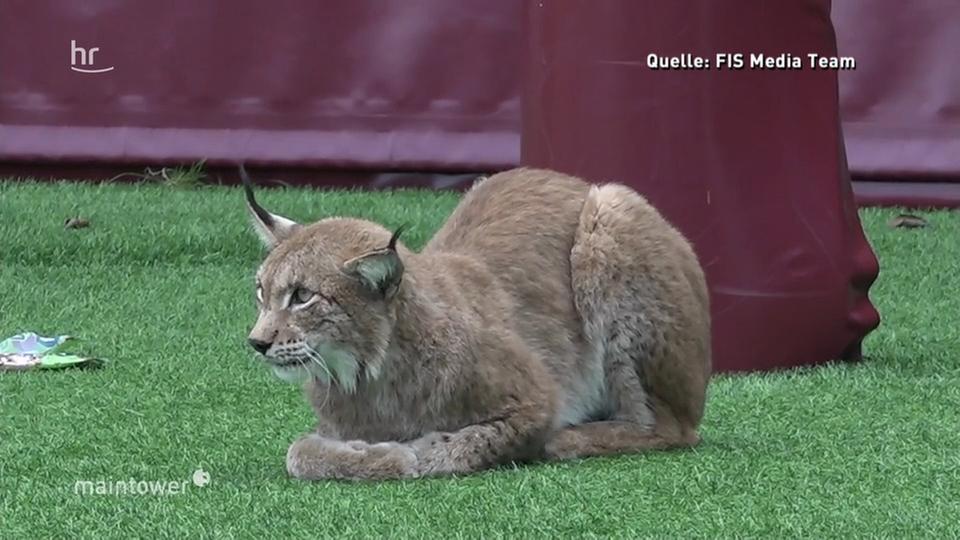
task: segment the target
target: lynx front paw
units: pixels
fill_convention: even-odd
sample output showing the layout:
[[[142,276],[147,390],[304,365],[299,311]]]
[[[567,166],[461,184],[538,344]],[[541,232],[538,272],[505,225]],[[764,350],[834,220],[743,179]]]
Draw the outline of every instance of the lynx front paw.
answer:
[[[335,468],[336,463],[335,458],[342,458],[345,453],[353,451],[348,445],[339,441],[328,439],[316,434],[307,434],[296,441],[289,447],[286,458],[287,471],[292,477],[308,480],[316,480],[330,478],[334,478]]]
[[[289,449],[287,455],[287,469],[289,474],[296,478],[308,480],[331,479],[355,480],[412,478],[418,476],[416,456],[411,448],[403,444],[391,442],[369,444],[362,441],[354,441],[346,442],[325,438],[315,434],[309,434],[296,441]]]
[[[564,460],[575,459],[580,455],[581,449],[584,443],[583,438],[574,430],[567,429],[557,432],[546,444],[544,450],[547,459],[554,460]]]

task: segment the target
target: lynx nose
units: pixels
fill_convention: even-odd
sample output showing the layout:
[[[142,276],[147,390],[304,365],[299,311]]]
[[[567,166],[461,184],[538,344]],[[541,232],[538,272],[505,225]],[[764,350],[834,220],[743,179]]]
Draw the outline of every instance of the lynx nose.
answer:
[[[252,338],[248,338],[248,342],[252,348],[261,354],[265,354],[272,344],[272,343]]]

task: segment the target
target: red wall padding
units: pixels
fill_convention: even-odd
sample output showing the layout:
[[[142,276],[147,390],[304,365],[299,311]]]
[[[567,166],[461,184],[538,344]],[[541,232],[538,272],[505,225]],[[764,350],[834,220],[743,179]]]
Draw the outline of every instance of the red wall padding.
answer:
[[[960,183],[960,2],[953,0],[836,0],[833,4],[833,16],[837,24],[838,45],[841,53],[858,59],[857,68],[840,72],[840,102],[851,169],[860,175],[909,181],[941,179]]]
[[[905,205],[917,207],[960,207],[960,54],[960,3],[955,0],[836,0],[833,6],[833,17],[836,22],[840,52],[858,59],[857,69],[840,72],[840,99],[846,145],[852,170],[857,176],[855,187],[858,203],[866,205]]]
[[[130,170],[130,164],[153,164],[208,159],[211,164],[245,161],[289,169],[487,171],[513,166],[519,160],[521,23],[524,0],[417,0],[386,2],[379,0],[285,0],[277,4],[258,0],[172,0],[163,2],[102,0],[3,0],[0,4],[0,173],[30,174],[54,165],[91,164]],[[837,0],[832,7],[841,53],[857,58],[857,70],[840,72],[841,107],[852,172],[878,180],[915,180],[960,182],[960,70],[954,52],[960,49],[960,3],[955,0]],[[110,73],[91,75],[71,71],[71,39],[84,49],[99,47],[93,67],[116,67]],[[935,185],[925,186],[922,200],[934,202],[952,197]],[[696,22],[686,18],[674,31],[681,32]],[[635,13],[642,20],[657,19],[654,12]],[[777,9],[776,1],[755,9]],[[350,173],[341,182],[360,180]],[[578,44],[577,31],[568,38]]]
[[[519,155],[519,93],[518,86],[521,1],[491,2],[483,0],[421,0],[384,2],[377,0],[283,0],[126,1],[104,0],[3,0],[0,4],[0,159],[23,163],[50,162],[165,163],[206,158],[212,164],[245,161],[257,164],[323,168],[491,170],[512,167]],[[99,47],[92,66],[80,66],[81,54],[72,55],[71,40],[84,49]],[[73,59],[82,69],[114,67],[109,73],[88,74],[71,71]]]
[[[878,272],[877,261],[863,235],[850,189],[839,125],[836,71],[798,70],[652,70],[644,67],[648,52],[672,55],[688,53],[713,58],[715,50],[836,55],[828,0],[742,0],[735,9],[715,1],[606,0],[602,2],[528,2],[527,45],[522,159],[524,163],[550,167],[596,180],[623,182],[638,189],[692,240],[707,273],[712,295],[715,365],[722,370],[746,370],[793,366],[859,356],[861,339],[880,322],[878,315],[866,295]]]

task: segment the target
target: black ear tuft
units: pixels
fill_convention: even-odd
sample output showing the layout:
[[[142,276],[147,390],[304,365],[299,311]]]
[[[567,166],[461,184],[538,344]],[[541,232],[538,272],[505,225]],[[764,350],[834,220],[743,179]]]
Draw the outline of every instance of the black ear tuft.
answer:
[[[272,249],[278,244],[301,228],[299,224],[282,216],[271,213],[258,204],[255,198],[253,190],[253,184],[242,163],[239,166],[239,174],[244,187],[247,206],[252,218],[254,229],[268,249]]]
[[[253,190],[253,183],[246,171],[243,163],[241,162],[238,167],[240,177],[244,187],[246,200],[250,208],[263,223],[266,227],[272,227],[274,224],[273,216],[256,202]]]
[[[387,249],[395,251],[396,249],[396,244],[399,238],[404,231],[408,226],[407,224],[401,224],[395,231],[392,235],[388,244]]]

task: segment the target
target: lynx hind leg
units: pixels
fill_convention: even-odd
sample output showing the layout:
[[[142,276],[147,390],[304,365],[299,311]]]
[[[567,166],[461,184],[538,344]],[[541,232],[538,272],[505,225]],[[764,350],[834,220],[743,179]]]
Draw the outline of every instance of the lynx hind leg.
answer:
[[[688,446],[698,443],[697,428],[703,415],[706,388],[710,373],[708,294],[702,272],[694,252],[682,235],[666,222],[639,194],[623,186],[614,184],[591,188],[584,207],[571,256],[574,298],[589,338],[601,353],[612,416],[610,420],[565,428],[547,446],[548,453],[558,458],[608,454]]]

